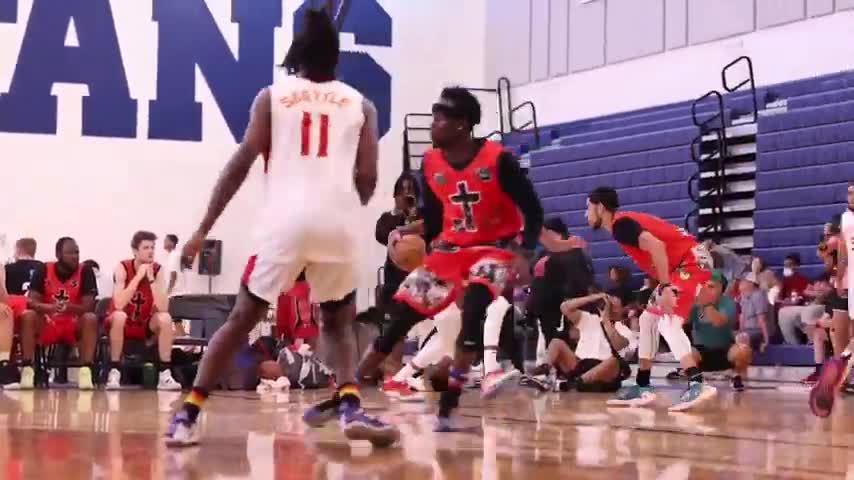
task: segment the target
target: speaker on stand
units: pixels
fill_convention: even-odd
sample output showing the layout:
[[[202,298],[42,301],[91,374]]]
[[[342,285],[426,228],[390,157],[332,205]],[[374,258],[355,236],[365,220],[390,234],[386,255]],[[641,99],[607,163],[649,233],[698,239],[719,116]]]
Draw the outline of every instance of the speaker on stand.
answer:
[[[209,294],[212,294],[212,283],[213,277],[221,274],[222,264],[222,252],[223,246],[221,240],[211,239],[206,239],[204,243],[199,256],[198,273],[200,275],[208,277],[208,284]]]

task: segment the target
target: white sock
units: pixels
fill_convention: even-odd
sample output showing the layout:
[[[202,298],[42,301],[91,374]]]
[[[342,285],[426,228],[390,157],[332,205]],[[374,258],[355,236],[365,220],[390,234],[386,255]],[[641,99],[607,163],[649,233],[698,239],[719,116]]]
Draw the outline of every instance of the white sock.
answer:
[[[413,375],[417,370],[413,367],[411,363],[407,363],[398,373],[394,375],[393,380],[397,382],[404,382]]]
[[[501,327],[507,312],[511,305],[504,296],[499,296],[487,307],[483,338],[484,352],[484,362],[485,372],[487,373],[502,369],[497,361],[497,346],[499,342]]]
[[[9,361],[10,359],[10,352],[0,352],[0,362],[5,361]]]

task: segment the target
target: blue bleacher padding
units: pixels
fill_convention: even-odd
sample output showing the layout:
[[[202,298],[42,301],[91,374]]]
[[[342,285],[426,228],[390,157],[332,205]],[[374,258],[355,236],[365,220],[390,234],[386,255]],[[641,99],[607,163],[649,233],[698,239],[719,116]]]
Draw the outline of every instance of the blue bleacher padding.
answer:
[[[754,216],[754,221],[756,229],[785,228],[822,225],[830,220],[832,216],[843,212],[845,208],[843,202],[837,206],[832,206],[821,208],[817,208],[813,205],[792,208],[776,209],[763,209],[755,211]]]
[[[769,345],[765,352],[754,352],[751,364],[755,366],[776,366],[780,365],[791,366],[811,366],[815,365],[813,347],[809,345],[796,345],[780,344],[778,345]]]
[[[657,149],[663,149],[676,146],[686,147],[698,133],[698,129],[694,127],[683,128],[644,134],[617,139],[570,146],[548,150],[537,151],[532,154],[532,167],[537,168],[556,163],[571,162],[578,160],[607,157]]]
[[[806,265],[816,265],[821,263],[816,250],[817,242],[810,245],[774,247],[756,248],[752,250],[753,255],[757,255],[771,265],[775,266],[782,265],[785,256],[791,253],[796,253],[800,254],[802,263]]]
[[[787,107],[790,111],[799,109],[844,102],[854,100],[854,88],[848,88],[816,93],[789,98],[787,102]]]
[[[754,248],[779,247],[805,245],[817,245],[822,232],[822,225],[811,224],[811,225],[796,227],[789,226],[778,228],[761,228],[757,227],[754,232]]]
[[[764,133],[757,135],[757,152],[762,153],[769,153],[775,151],[846,142],[854,142],[854,121],[816,126],[793,130],[789,130],[770,133]]]
[[[768,209],[780,209],[790,207],[814,206],[815,207],[839,204],[845,201],[846,188],[846,184],[832,185],[834,186],[822,185],[769,191],[757,190],[756,197],[756,211]]]
[[[559,138],[560,145],[565,146],[589,143],[604,140],[608,140],[641,134],[694,126],[690,116],[684,116],[675,118],[644,123],[632,123],[628,125],[616,128],[603,130],[599,130],[567,136],[563,136]]]
[[[798,168],[804,168],[814,166],[832,166],[850,160],[854,157],[854,141],[836,144],[822,145],[760,154],[757,158],[757,171],[762,172],[768,172]]]
[[[756,191],[774,191],[782,189],[787,191],[792,188],[819,185],[830,189],[834,183],[839,184],[843,187],[847,187],[847,181],[854,178],[854,157],[850,157],[850,161],[838,163],[769,171],[758,171],[756,175]]]
[[[622,189],[619,193],[621,205],[628,209],[629,206],[654,202],[682,201],[688,199],[686,181],[679,181],[665,184],[651,185]],[[543,209],[548,212],[569,211],[580,211],[586,209],[586,203],[589,191],[575,194],[548,198],[542,200]]]
[[[618,190],[637,186],[680,181],[686,182],[697,170],[697,166],[694,162],[651,168],[636,168],[629,166],[631,162],[626,162],[626,167],[612,172],[578,178],[569,178],[551,181],[545,181],[535,182],[536,189],[541,199],[584,192],[589,193],[595,186],[604,185],[610,186]]]
[[[540,151],[532,154],[532,167],[529,171],[529,176],[534,183],[570,178],[579,178],[624,170],[637,169],[684,164],[691,162],[691,154],[689,145],[684,145],[674,148],[656,149],[611,156],[602,158],[584,159],[572,159],[566,158],[572,149],[571,147]],[[548,159],[550,163],[543,165],[537,164],[535,158]]]
[[[763,133],[795,129],[826,124],[831,124],[854,120],[854,101],[849,101],[836,104],[800,109],[776,115],[760,117],[758,124],[759,134]]]

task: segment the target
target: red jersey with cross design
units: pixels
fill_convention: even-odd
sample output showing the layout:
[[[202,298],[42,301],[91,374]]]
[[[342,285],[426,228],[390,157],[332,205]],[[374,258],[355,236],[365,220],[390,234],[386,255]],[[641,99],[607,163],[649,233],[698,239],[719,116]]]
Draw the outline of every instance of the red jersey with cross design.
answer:
[[[523,218],[514,200],[502,189],[498,179],[498,160],[504,149],[502,145],[486,140],[473,161],[463,169],[456,169],[449,164],[441,150],[435,149],[428,151],[424,158],[424,176],[430,188],[443,205],[443,224],[438,239],[459,246],[471,246],[488,244],[517,235],[523,226]]]
[[[56,262],[49,262],[45,264],[45,274],[44,299],[46,303],[57,304],[77,304],[81,303],[82,289],[82,274],[83,266],[79,265],[72,275],[63,281],[59,277],[56,270]]]
[[[139,283],[137,289],[123,310],[128,315],[128,322],[147,322],[152,316],[154,312],[154,298],[151,285],[147,278],[143,278]],[[137,271],[133,258],[120,262],[126,273],[125,283],[122,287],[126,288],[129,282],[135,277]],[[161,267],[158,263],[153,263],[152,266],[155,279],[159,272]]]
[[[638,223],[643,230],[649,233],[664,243],[668,260],[668,264],[671,271],[675,270],[687,260],[696,263],[693,254],[699,243],[690,233],[656,216],[638,212],[616,212],[614,219],[615,223],[621,219],[628,218]],[[658,279],[658,273],[655,269],[650,253],[634,246],[618,242],[623,249],[636,263],[640,269]]]

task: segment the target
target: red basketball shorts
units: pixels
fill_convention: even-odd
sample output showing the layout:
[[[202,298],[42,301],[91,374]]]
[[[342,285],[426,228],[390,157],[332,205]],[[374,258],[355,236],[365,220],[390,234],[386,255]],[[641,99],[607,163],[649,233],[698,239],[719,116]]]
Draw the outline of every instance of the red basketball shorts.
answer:
[[[27,310],[27,297],[22,295],[9,295],[7,299],[7,304],[11,309],[13,314],[13,318],[17,318]]]
[[[40,337],[40,343],[43,345],[50,345],[59,343],[70,344],[76,344],[77,340],[77,317],[69,314],[58,314],[51,316],[46,316],[45,323],[41,330]]]
[[[689,318],[690,311],[702,286],[711,278],[711,272],[699,265],[691,253],[689,257],[677,268],[670,275],[671,286],[677,292],[676,304],[673,310],[673,314],[677,315],[685,321]],[[651,313],[660,315],[664,313],[661,308],[655,305],[656,298],[654,294],[647,309]]]
[[[468,284],[482,284],[488,287],[494,295],[500,295],[515,275],[511,264],[516,254],[508,250],[490,246],[479,246],[475,247],[453,247],[446,249],[436,249],[425,258],[424,265],[411,272],[402,283],[394,297],[396,300],[405,302],[424,315],[432,316],[443,310],[454,301],[458,293]]]

